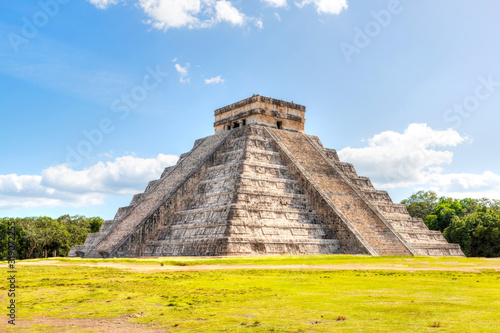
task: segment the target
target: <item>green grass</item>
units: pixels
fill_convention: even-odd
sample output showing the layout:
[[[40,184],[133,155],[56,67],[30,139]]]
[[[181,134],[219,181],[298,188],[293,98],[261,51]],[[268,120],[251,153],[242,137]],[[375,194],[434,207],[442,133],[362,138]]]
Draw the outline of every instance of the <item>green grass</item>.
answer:
[[[225,265],[323,265],[343,265],[347,264],[364,265],[372,265],[392,267],[396,264],[407,266],[409,268],[425,268],[487,266],[494,262],[499,263],[499,259],[477,258],[447,257],[426,257],[422,256],[408,257],[381,257],[358,255],[360,256],[346,255],[321,255],[299,256],[284,255],[282,256],[259,256],[237,257],[179,257],[141,258],[118,258],[104,259],[60,258],[39,259],[25,260],[26,262],[47,261],[55,260],[69,264],[96,263],[111,262],[149,265],[154,264],[161,264],[169,266]]]
[[[28,319],[45,316],[60,318],[112,318],[133,314],[142,315],[129,321],[152,324],[168,328],[169,332],[410,332],[500,332],[500,272],[486,270],[476,273],[465,272],[420,270],[416,272],[388,270],[245,269],[196,271],[171,271],[144,273],[115,268],[78,266],[77,263],[100,262],[107,261],[158,265],[162,262],[169,265],[183,264],[194,265],[226,264],[273,265],[358,265],[369,267],[399,267],[403,265],[419,269],[442,267],[479,267],[494,263],[498,266],[499,259],[374,257],[354,256],[309,256],[301,257],[286,256],[280,257],[224,258],[180,258],[91,260],[87,259],[64,259],[65,266],[43,265],[18,265],[18,318]],[[0,285],[4,296],[6,283]],[[3,264],[2,276],[6,275]],[[4,298],[0,303],[4,309]]]

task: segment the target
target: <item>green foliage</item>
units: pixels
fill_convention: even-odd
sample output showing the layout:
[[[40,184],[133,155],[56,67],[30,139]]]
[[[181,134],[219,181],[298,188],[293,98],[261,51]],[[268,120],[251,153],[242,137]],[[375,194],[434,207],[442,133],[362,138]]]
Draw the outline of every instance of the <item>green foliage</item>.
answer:
[[[451,223],[455,218],[463,215],[463,208],[459,201],[454,200],[454,201],[448,200],[451,198],[441,198],[439,204],[435,208],[433,214],[426,217],[425,222],[429,229],[434,230],[444,231]]]
[[[93,232],[92,222],[95,218],[102,221],[99,217],[87,218],[83,216],[77,215],[72,217],[68,215],[65,215],[58,218],[59,221],[63,222],[66,228],[70,234],[68,241],[71,245],[78,244],[83,244],[88,233],[97,232],[98,230]]]
[[[8,233],[9,222],[14,225],[15,233],[16,259],[37,258],[55,256],[66,256],[72,245],[83,244],[88,233],[98,231],[103,221],[98,217],[87,218],[79,215],[73,216],[65,215],[56,219],[45,217],[7,218],[0,219],[0,260],[7,260],[8,243],[11,238]]]
[[[94,217],[89,219],[89,224],[91,232],[91,233],[95,233],[98,232],[104,220],[98,217]]]
[[[24,231],[19,224],[20,218],[5,218],[0,220],[0,260],[7,260],[9,256],[8,255],[9,243],[12,242],[16,250],[15,257],[17,259],[24,259],[27,257],[22,254],[24,253],[19,253],[19,249],[25,248],[27,246],[26,235]],[[15,233],[12,236],[12,231]],[[13,231],[11,229],[13,225]]]
[[[424,219],[433,212],[436,206],[438,201],[438,197],[436,193],[432,191],[419,191],[419,192],[412,194],[408,199],[404,199],[401,203],[406,205],[409,213],[412,217],[418,217]]]
[[[481,199],[475,199],[467,198],[459,200],[447,197],[442,197],[436,202],[436,194],[431,191],[427,192],[419,191],[401,202],[406,205],[411,216],[423,218],[426,225],[432,230],[437,230],[441,231],[448,242],[460,244],[463,252],[468,256],[500,257],[500,201],[485,198]],[[428,209],[434,204],[432,211],[426,210],[424,208]],[[424,211],[427,215],[422,217]]]
[[[462,249],[467,256],[500,257],[500,211],[485,207],[481,207],[476,212],[454,222],[444,231],[444,235],[447,240],[461,244]]]

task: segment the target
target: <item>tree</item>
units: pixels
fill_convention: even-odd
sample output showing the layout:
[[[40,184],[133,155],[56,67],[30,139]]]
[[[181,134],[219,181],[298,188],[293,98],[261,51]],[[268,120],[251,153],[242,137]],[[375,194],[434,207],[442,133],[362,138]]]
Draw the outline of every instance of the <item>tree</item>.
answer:
[[[458,243],[461,247],[464,253],[468,256],[496,257],[500,256],[500,211],[483,206],[474,213],[452,222],[445,230],[443,234],[448,241]]]
[[[98,232],[104,220],[99,217],[93,217],[88,219],[89,221],[90,232],[93,233],[94,233]]]
[[[426,225],[432,230],[437,230],[441,231],[448,242],[453,243],[458,243],[466,256],[473,256],[496,257],[500,257],[500,200],[489,199],[487,198],[478,199],[466,198],[458,200],[450,197],[440,197],[438,200],[436,193],[429,191],[428,192],[420,191],[401,202],[406,205],[411,216],[423,218]]]
[[[448,227],[444,230],[443,235],[447,241],[451,243],[455,243],[459,244],[462,250],[466,256],[471,256],[472,234],[471,226],[464,221],[458,218],[455,218]]]
[[[90,219],[83,216],[77,215],[73,216],[67,215],[62,216],[57,219],[64,225],[64,227],[68,232],[68,237],[64,246],[61,250],[60,255],[66,256],[72,246],[78,244],[83,244],[89,232],[91,232],[91,224]],[[92,218],[95,219],[101,219],[99,218]]]
[[[411,195],[408,199],[401,200],[401,203],[406,205],[407,209],[409,213],[412,217],[418,217],[424,219],[429,215],[432,214],[438,202],[438,197],[436,193],[432,191],[419,191]]]
[[[0,221],[0,260],[7,260],[9,257],[8,253],[9,249],[9,245],[14,245],[15,251],[14,257],[16,260],[21,259],[26,259],[25,251],[24,250],[26,247],[26,236],[19,222],[21,220],[18,218],[2,218]],[[11,230],[13,224],[14,226],[14,237],[12,237]]]
[[[49,255],[56,254],[67,247],[68,232],[60,221],[49,217],[39,217],[35,218],[25,218],[20,221],[21,226],[26,235],[26,239],[28,244],[26,256],[28,258],[48,257]]]
[[[433,214],[426,217],[425,222],[429,229],[434,230],[444,231],[451,223],[455,217],[462,216],[463,210],[462,206],[459,202],[455,200],[454,201],[448,200],[451,198],[441,198],[439,204],[435,208]]]

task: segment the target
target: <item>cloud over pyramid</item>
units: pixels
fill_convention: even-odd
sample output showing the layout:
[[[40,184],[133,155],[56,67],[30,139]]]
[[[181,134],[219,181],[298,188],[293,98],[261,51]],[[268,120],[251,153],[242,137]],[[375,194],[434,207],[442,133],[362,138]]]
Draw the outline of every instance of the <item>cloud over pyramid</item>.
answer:
[[[105,221],[98,233],[89,234],[84,244],[72,247],[69,256],[96,257],[182,256],[255,255],[260,254],[341,254],[464,256],[458,244],[448,244],[440,232],[429,230],[420,218],[411,218],[404,205],[393,203],[387,192],[374,189],[369,178],[358,176],[352,164],[341,162],[335,150],[323,147],[319,139],[304,132],[305,106],[257,95],[215,110],[215,134],[196,141],[191,151],[182,155],[176,165],[165,169],[160,178],[150,182],[144,192],[134,196],[129,206],[120,208],[113,220]]]

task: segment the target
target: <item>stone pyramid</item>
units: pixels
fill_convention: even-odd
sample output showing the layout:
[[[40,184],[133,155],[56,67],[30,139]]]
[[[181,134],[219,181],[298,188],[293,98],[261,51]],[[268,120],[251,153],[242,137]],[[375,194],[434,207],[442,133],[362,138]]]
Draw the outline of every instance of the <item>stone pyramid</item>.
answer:
[[[404,205],[393,203],[387,192],[374,189],[369,178],[358,176],[352,164],[340,162],[335,150],[324,148],[318,138],[304,133],[305,106],[257,95],[215,111],[215,134],[196,141],[191,151],[182,155],[176,165],[165,169],[160,178],[150,182],[144,192],[134,196],[129,206],[120,208],[113,220],[105,221],[98,233],[89,234],[84,244],[72,247],[68,256],[94,257],[179,256],[202,256],[280,254],[341,254],[464,256],[459,246],[447,242],[439,231],[430,231],[420,218],[411,218]]]

